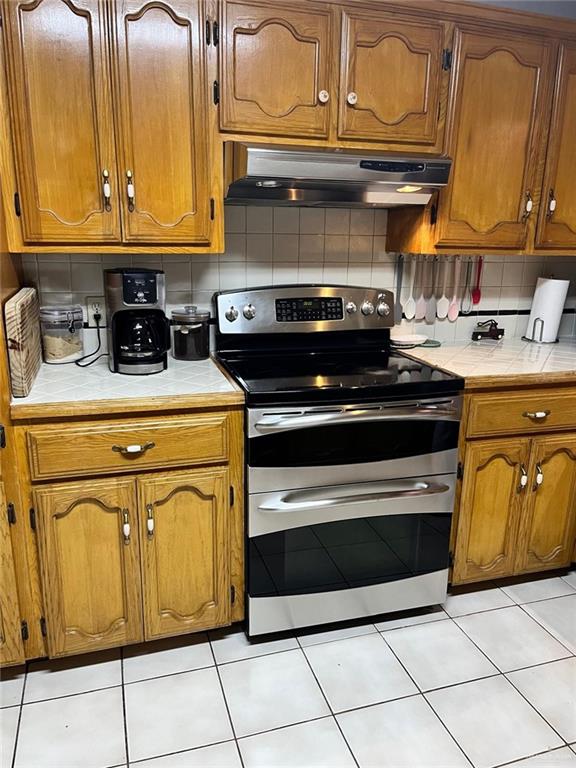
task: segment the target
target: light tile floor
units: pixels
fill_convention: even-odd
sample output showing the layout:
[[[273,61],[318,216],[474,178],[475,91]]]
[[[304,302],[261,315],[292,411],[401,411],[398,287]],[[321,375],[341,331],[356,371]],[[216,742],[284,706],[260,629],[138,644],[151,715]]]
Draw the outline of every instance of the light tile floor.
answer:
[[[361,622],[250,641],[236,628],[53,662],[30,663],[26,669],[4,670],[0,682],[0,768],[104,768],[132,766],[143,768],[487,768],[505,765],[527,768],[576,767],[576,571],[566,575],[516,583],[491,584],[469,593],[451,595],[444,606]]]

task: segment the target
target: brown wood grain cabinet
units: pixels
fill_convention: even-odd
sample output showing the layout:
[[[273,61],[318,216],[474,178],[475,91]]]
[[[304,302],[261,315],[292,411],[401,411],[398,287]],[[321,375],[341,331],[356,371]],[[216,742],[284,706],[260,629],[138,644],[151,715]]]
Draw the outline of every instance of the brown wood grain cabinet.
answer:
[[[16,0],[2,5],[6,26],[7,68],[16,164],[15,182],[24,245],[80,246],[100,244],[120,251],[128,245],[209,246],[218,236],[222,215],[220,163],[215,152],[215,123],[209,114],[208,55],[204,42],[205,26],[203,3],[178,1],[146,3],[141,0],[76,0],[70,3],[59,0]]]
[[[464,469],[457,520],[454,557],[453,583],[458,584],[566,567],[571,563],[576,539],[576,415],[563,427],[571,431],[557,432],[558,426],[550,416],[561,406],[562,390],[551,389],[548,402],[553,404],[521,432],[516,432],[513,417],[496,433],[509,432],[507,437],[485,437],[493,430],[484,407],[487,398],[512,398],[517,395],[501,393],[472,395],[466,397],[464,430],[466,434],[463,456]],[[546,392],[542,390],[531,394],[528,390],[522,396],[533,414],[544,401]],[[568,399],[573,390],[567,389],[565,393]]]
[[[429,19],[420,23],[385,11],[349,10],[345,8],[342,15],[342,46],[339,102],[338,136],[343,139],[418,145],[428,145],[440,153],[443,139],[446,93],[449,75],[448,68],[443,69],[443,50],[450,47],[451,25]]]
[[[4,489],[4,485],[0,480],[0,665],[7,665],[16,664],[24,661],[24,651],[20,627],[20,620],[15,570]]]
[[[576,195],[574,191],[574,180],[576,176],[576,42],[570,44],[564,43],[560,48],[553,108],[547,146],[546,162],[536,238],[536,248],[565,248],[574,250],[576,246]]]

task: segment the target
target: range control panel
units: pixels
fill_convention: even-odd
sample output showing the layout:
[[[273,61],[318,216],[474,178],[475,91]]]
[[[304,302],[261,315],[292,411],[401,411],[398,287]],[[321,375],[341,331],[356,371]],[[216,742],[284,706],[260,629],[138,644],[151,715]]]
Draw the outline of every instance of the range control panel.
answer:
[[[393,327],[393,295],[389,290],[348,286],[291,285],[222,292],[215,296],[219,332],[226,334],[247,333],[266,333],[361,330]]]

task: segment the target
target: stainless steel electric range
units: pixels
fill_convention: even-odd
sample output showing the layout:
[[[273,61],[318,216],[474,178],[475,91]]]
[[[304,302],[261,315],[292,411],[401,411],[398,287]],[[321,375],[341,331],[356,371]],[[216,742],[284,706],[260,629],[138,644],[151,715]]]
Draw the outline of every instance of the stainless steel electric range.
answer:
[[[449,541],[457,464],[457,450],[463,380],[406,357],[390,347],[393,295],[386,290],[328,285],[290,285],[218,293],[215,297],[217,315],[216,356],[246,392],[247,634],[254,635],[442,603],[446,596],[449,560]]]

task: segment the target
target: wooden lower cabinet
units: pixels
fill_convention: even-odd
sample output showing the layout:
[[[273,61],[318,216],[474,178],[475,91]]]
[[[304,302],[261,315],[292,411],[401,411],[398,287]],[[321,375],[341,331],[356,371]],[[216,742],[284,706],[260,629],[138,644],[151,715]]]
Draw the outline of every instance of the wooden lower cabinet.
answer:
[[[453,574],[453,585],[569,566],[572,558],[576,533],[576,437],[571,433],[530,438],[491,439],[466,443],[465,465],[457,533]]]
[[[137,642],[143,639],[136,492],[134,479],[111,479],[54,485],[34,491],[49,654],[58,656]]]
[[[526,508],[523,513],[519,531],[517,572],[539,571],[567,566],[571,562],[576,532],[576,437],[561,436],[537,438],[532,441],[531,472],[531,483]]]
[[[0,481],[0,665],[7,665],[20,663],[24,661],[24,652],[20,628],[20,620],[12,546],[7,515],[4,485]]]
[[[142,575],[145,634],[146,639],[189,632],[230,623],[231,602],[230,590],[229,482],[227,469],[203,469],[157,477],[142,478],[138,481],[140,504],[140,527],[142,547]]]

